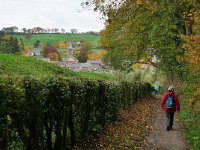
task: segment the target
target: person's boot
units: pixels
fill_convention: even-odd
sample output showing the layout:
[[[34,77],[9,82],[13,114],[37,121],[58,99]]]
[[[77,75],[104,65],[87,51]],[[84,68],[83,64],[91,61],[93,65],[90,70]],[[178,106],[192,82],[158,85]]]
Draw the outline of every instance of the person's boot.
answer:
[[[170,127],[168,125],[166,130],[169,131]]]

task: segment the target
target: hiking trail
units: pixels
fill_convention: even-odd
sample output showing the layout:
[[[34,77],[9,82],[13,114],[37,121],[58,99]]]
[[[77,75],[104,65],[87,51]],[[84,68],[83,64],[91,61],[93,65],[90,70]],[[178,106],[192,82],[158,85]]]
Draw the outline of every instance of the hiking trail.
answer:
[[[76,145],[73,150],[128,150],[186,150],[186,147],[183,136],[182,136],[180,127],[177,122],[179,121],[174,118],[174,125],[172,130],[166,132],[166,124],[165,113],[160,107],[160,97],[149,97],[135,103],[135,104],[128,109],[124,110],[116,122],[112,124],[107,125],[105,132],[98,135],[94,137],[90,137],[86,142]],[[175,115],[176,119],[177,112]]]
[[[166,131],[166,121],[165,112],[161,109],[160,108],[157,112],[157,115],[154,121],[153,125],[153,129],[150,134],[146,139],[145,142],[145,146],[143,146],[143,149],[146,150],[186,150],[186,146],[184,140],[184,139],[181,133],[181,129],[178,123],[178,120],[176,116],[177,115],[177,111],[175,114],[174,119],[174,125],[172,130],[168,131]]]

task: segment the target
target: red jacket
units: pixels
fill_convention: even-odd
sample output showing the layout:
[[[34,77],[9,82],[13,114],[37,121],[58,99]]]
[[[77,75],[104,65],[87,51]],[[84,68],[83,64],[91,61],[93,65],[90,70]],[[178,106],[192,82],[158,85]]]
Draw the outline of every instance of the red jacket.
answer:
[[[180,106],[179,101],[177,95],[173,92],[168,92],[164,94],[161,101],[161,106],[164,110],[166,112],[175,112],[177,111],[175,110],[180,111]],[[176,104],[175,107],[170,109],[166,108],[166,106],[165,102],[168,94],[172,95],[173,94],[174,95],[174,99]]]

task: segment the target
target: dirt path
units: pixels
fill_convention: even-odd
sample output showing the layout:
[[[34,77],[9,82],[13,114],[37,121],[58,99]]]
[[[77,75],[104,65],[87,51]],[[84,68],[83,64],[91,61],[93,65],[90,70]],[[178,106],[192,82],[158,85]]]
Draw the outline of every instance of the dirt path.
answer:
[[[179,120],[175,119],[174,118],[174,122],[175,122],[172,130],[168,131],[166,131],[166,121],[165,114],[163,110],[159,109],[157,113],[157,115],[153,124],[153,129],[150,135],[147,137],[145,146],[142,148],[145,150],[186,150],[186,145],[185,145],[183,137],[181,133],[179,124],[176,122]]]
[[[128,109],[124,111],[117,121],[113,124],[107,126],[105,132],[95,137],[91,137],[85,143],[80,143],[73,148],[73,150],[186,150],[183,137],[182,138],[180,127],[175,120],[174,129],[166,132],[165,118],[165,114],[160,108],[160,98],[149,97],[142,100],[138,102],[132,106]]]

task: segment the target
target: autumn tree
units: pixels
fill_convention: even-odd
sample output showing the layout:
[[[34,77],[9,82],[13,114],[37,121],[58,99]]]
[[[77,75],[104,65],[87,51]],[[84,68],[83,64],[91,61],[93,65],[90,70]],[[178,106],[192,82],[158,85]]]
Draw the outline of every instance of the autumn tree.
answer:
[[[186,34],[181,36],[182,44],[181,43],[180,53],[182,53],[182,56],[178,57],[179,62],[183,64],[184,64],[185,79],[187,86],[186,85],[187,89],[186,92],[189,96],[188,95],[188,100],[190,104],[194,109],[195,107],[197,111],[200,111],[200,64],[200,29],[199,31],[200,23],[200,10],[198,9],[193,9],[189,10],[188,13],[185,13],[185,17],[187,21],[189,16],[191,18],[188,20],[192,20],[192,24],[191,22],[186,22],[189,24],[190,24],[188,29],[187,30]],[[188,30],[189,28],[189,32]]]
[[[199,111],[200,107],[199,97],[200,93],[200,51],[200,4],[199,0],[124,0],[106,0],[102,1],[96,0],[86,1],[84,5],[93,6],[95,11],[100,11],[106,20],[106,28],[101,33],[100,45],[107,51],[106,60],[110,62],[115,68],[122,68],[123,62],[130,62],[133,64],[150,64],[165,72],[170,82],[173,81],[174,77],[179,77],[187,86],[188,99],[192,107]],[[154,62],[151,60],[155,56],[158,61]]]
[[[50,58],[51,61],[57,61],[61,60],[60,54],[57,49],[49,45],[47,45],[44,49],[43,56],[46,58]]]
[[[86,2],[85,5],[93,5],[95,11],[100,11],[106,19],[106,28],[101,33],[101,43],[107,52],[106,60],[110,62],[112,66],[118,69],[123,68],[123,62],[129,62],[132,64],[139,63],[146,64],[150,64],[166,72],[170,80],[173,80],[174,76],[178,76],[183,78],[183,69],[184,67],[177,59],[181,54],[179,50],[181,43],[180,35],[190,34],[191,30],[191,26],[193,23],[191,18],[185,17],[184,13],[190,9],[198,6],[199,1],[176,0],[158,0],[160,1],[154,0],[126,0],[122,1],[110,0],[101,1],[97,0],[92,0],[92,2]],[[156,62],[152,61],[152,57],[156,56],[159,61]]]
[[[22,41],[20,43],[18,39],[12,36],[5,35],[4,33],[0,33],[0,53],[10,53],[15,54],[23,50],[23,46],[22,48],[21,45],[20,45]]]
[[[88,59],[88,52],[91,48],[91,43],[89,42],[85,42],[87,41],[81,43],[81,45],[80,52],[77,57],[77,59],[80,60],[78,61],[83,63],[86,62]]]

